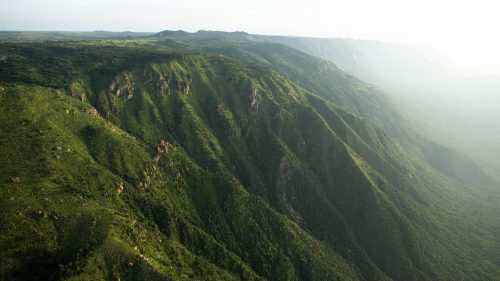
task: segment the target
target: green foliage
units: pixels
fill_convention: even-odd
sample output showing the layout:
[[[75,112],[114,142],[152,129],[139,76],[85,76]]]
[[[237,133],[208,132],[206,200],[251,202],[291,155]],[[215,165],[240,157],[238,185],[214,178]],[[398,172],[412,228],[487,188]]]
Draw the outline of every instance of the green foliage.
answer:
[[[458,158],[464,165],[444,169],[442,164],[428,159],[437,151],[453,157],[453,152],[437,146],[429,153],[421,145],[426,143],[399,121],[386,126],[384,122],[398,117],[396,111],[370,86],[340,71],[333,65],[277,45],[247,42],[247,35],[202,32],[196,35],[165,33],[143,40],[80,42],[0,43],[0,53],[8,57],[0,63],[0,167],[1,279],[86,280],[90,279],[151,280],[498,280],[500,222],[496,217],[499,197],[490,178],[489,189],[477,189],[474,182],[455,176],[469,160]],[[476,179],[485,179],[478,170]],[[385,110],[373,109],[379,104]]]

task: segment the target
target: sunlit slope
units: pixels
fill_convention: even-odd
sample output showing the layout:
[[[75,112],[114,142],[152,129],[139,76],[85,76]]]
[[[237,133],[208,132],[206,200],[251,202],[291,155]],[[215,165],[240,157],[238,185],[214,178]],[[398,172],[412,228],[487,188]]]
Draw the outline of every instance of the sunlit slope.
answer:
[[[178,142],[167,142],[150,145],[110,123],[97,114],[90,105],[80,102],[52,88],[14,85],[6,87],[2,95],[2,236],[2,280],[54,280],[58,279],[79,280],[117,280],[252,280],[357,280],[357,274],[331,249],[272,208],[262,199],[245,191],[238,180],[224,169],[215,167],[209,170],[193,161]],[[195,123],[196,118],[187,114],[184,122]],[[206,147],[201,149],[200,154],[210,155],[211,151]],[[184,132],[198,133],[195,127]],[[200,136],[193,141],[205,142]]]
[[[495,280],[498,272],[498,220],[492,215],[497,211],[498,193],[488,196],[447,176],[426,163],[419,153],[399,144],[386,132],[366,118],[340,108],[268,66],[199,52],[179,51],[140,41],[87,43],[3,44],[0,51],[8,57],[1,64],[2,170],[2,250],[2,277],[24,279],[36,273],[44,279],[145,279],[258,280]],[[349,96],[348,85],[338,96]]]
[[[400,123],[401,117],[384,96],[375,87],[364,82],[340,69],[333,63],[307,54],[281,44],[255,41],[253,36],[242,33],[205,32],[189,33],[164,31],[155,35],[160,44],[182,49],[207,52],[219,54],[236,59],[258,64],[272,68],[284,75],[293,82],[309,92],[320,96],[333,103],[340,108],[360,116],[368,118],[369,122],[375,123],[396,135],[401,134],[400,129],[404,123]]]
[[[316,44],[319,49],[330,52],[347,60],[353,60],[348,55],[340,51],[340,45],[350,43],[358,45],[364,42],[359,41],[336,39],[322,39],[290,37],[257,36],[239,32],[227,33],[223,32],[201,31],[193,33],[164,31],[156,35],[160,44],[181,49],[214,53],[270,67],[281,73],[304,89],[333,103],[340,108],[362,118],[367,122],[373,124],[405,146],[426,162],[443,173],[467,185],[478,187],[497,187],[498,185],[481,167],[468,157],[459,151],[429,141],[421,136],[429,131],[422,129],[420,120],[432,119],[432,114],[418,117],[418,122],[414,119],[414,115],[407,113],[401,115],[388,98],[375,87],[364,82],[340,69],[334,64],[283,45],[260,41],[271,41],[282,42],[296,48],[302,48],[307,52],[311,52],[310,48]],[[414,50],[408,46],[391,54],[390,50],[383,50],[383,43],[365,42],[366,48],[373,45],[382,53],[394,60],[400,56],[408,58]],[[427,127],[443,126],[439,121],[427,123]],[[357,59],[350,62],[359,65],[361,61]],[[387,72],[377,68],[382,74]],[[390,48],[397,49],[398,44]],[[455,142],[449,144],[455,147]],[[402,61],[398,65],[405,65]],[[446,131],[443,127],[440,132]],[[371,70],[372,74],[378,72]],[[449,103],[451,108],[454,103]],[[415,128],[414,124],[420,125]],[[439,114],[437,108],[435,113]]]

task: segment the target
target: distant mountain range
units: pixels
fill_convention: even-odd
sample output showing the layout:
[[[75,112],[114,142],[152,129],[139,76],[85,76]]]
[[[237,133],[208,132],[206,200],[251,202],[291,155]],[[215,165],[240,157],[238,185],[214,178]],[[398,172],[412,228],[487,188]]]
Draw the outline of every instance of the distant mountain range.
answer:
[[[479,161],[491,174],[500,175],[500,150],[497,145],[500,141],[500,116],[497,106],[500,102],[500,77],[485,77],[477,76],[459,67],[442,54],[428,47],[408,44],[385,43],[365,40],[304,38],[300,37],[256,36],[258,40],[280,43],[335,63],[340,68],[383,89],[406,115],[424,132],[439,141],[464,151]]]

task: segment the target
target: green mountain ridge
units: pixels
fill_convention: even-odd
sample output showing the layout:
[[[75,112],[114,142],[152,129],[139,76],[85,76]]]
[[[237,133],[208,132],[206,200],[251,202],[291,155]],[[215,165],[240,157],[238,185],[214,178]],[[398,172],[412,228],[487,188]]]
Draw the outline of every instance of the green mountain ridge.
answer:
[[[498,96],[500,81],[498,77],[489,77],[464,69],[439,52],[429,47],[416,44],[388,43],[366,40],[356,40],[345,38],[318,38],[251,35],[250,38],[255,41],[279,43],[334,63],[340,68],[381,88],[396,105],[398,109],[407,114],[421,133],[438,142],[457,149],[469,155],[498,180],[500,172],[499,153],[497,145],[500,139],[498,133],[498,112],[495,106],[499,100]]]
[[[332,42],[339,44],[350,40],[344,39],[321,39],[294,37],[258,36],[240,32],[226,33],[222,32],[200,31],[196,33],[176,32],[165,31],[155,35],[165,40],[163,44],[195,50],[199,49],[253,62],[258,62],[271,67],[284,74],[305,89],[322,97],[332,102],[343,109],[363,117],[378,126],[383,128],[385,132],[403,142],[410,141],[413,146],[418,143],[418,148],[435,168],[453,177],[461,177],[468,185],[473,181],[484,179],[486,185],[496,185],[490,175],[486,175],[482,169],[461,152],[448,148],[442,147],[443,152],[436,152],[445,154],[450,153],[455,156],[445,157],[447,162],[452,158],[456,160],[460,158],[457,162],[468,167],[468,171],[455,172],[449,171],[442,165],[437,165],[428,152],[435,148],[435,143],[427,141],[418,135],[412,121],[399,113],[388,99],[373,86],[365,83],[339,69],[333,64],[305,54],[280,44],[270,43],[259,41],[268,41],[283,42],[288,45],[302,50],[299,44],[314,44],[317,40],[320,47],[325,42]],[[381,43],[367,41],[365,45],[375,44],[381,50]],[[407,52],[399,50],[399,55],[408,56]],[[338,56],[337,51],[329,52]],[[430,52],[424,49],[421,53]],[[331,46],[326,47],[322,47],[330,50]],[[354,65],[350,63],[342,66]],[[304,51],[310,51],[307,47]],[[468,180],[469,176],[474,180]]]
[[[85,40],[95,40],[118,39],[145,37],[153,35],[155,33],[147,32],[130,32],[128,31],[120,32],[98,31],[86,32],[51,31],[0,31],[0,40],[4,42],[27,42],[50,41]]]
[[[165,36],[142,39],[77,42],[0,43],[0,53],[6,57],[0,64],[1,172],[2,191],[1,280],[138,280],[498,280],[498,254],[500,222],[493,215],[498,212],[498,184],[479,169],[449,167],[428,157],[444,151],[452,158],[456,153],[429,143],[410,130],[381,92],[327,63],[281,45],[250,42],[243,44],[245,33],[238,33],[226,41],[203,31],[192,41]],[[456,157],[467,168],[471,161],[465,157]]]

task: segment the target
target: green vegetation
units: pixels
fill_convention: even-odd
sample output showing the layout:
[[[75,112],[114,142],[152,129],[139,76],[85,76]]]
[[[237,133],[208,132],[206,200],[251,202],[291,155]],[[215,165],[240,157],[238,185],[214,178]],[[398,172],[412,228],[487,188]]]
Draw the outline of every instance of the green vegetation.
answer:
[[[0,177],[0,261],[0,280],[399,280],[500,280],[500,229],[498,184],[462,155],[417,136],[378,90],[337,69],[334,65],[280,45],[249,41],[246,34],[165,32],[145,39],[0,43]],[[437,154],[454,160],[457,165],[447,166]]]
[[[104,31],[82,32],[66,32],[62,31],[58,32],[33,32],[21,31],[23,32],[15,31],[0,31],[0,41],[5,42],[25,42],[32,41],[30,42],[45,41],[54,41],[77,40],[91,40],[114,39],[130,39],[140,37],[146,37],[153,34],[152,33],[142,32],[110,32]]]

